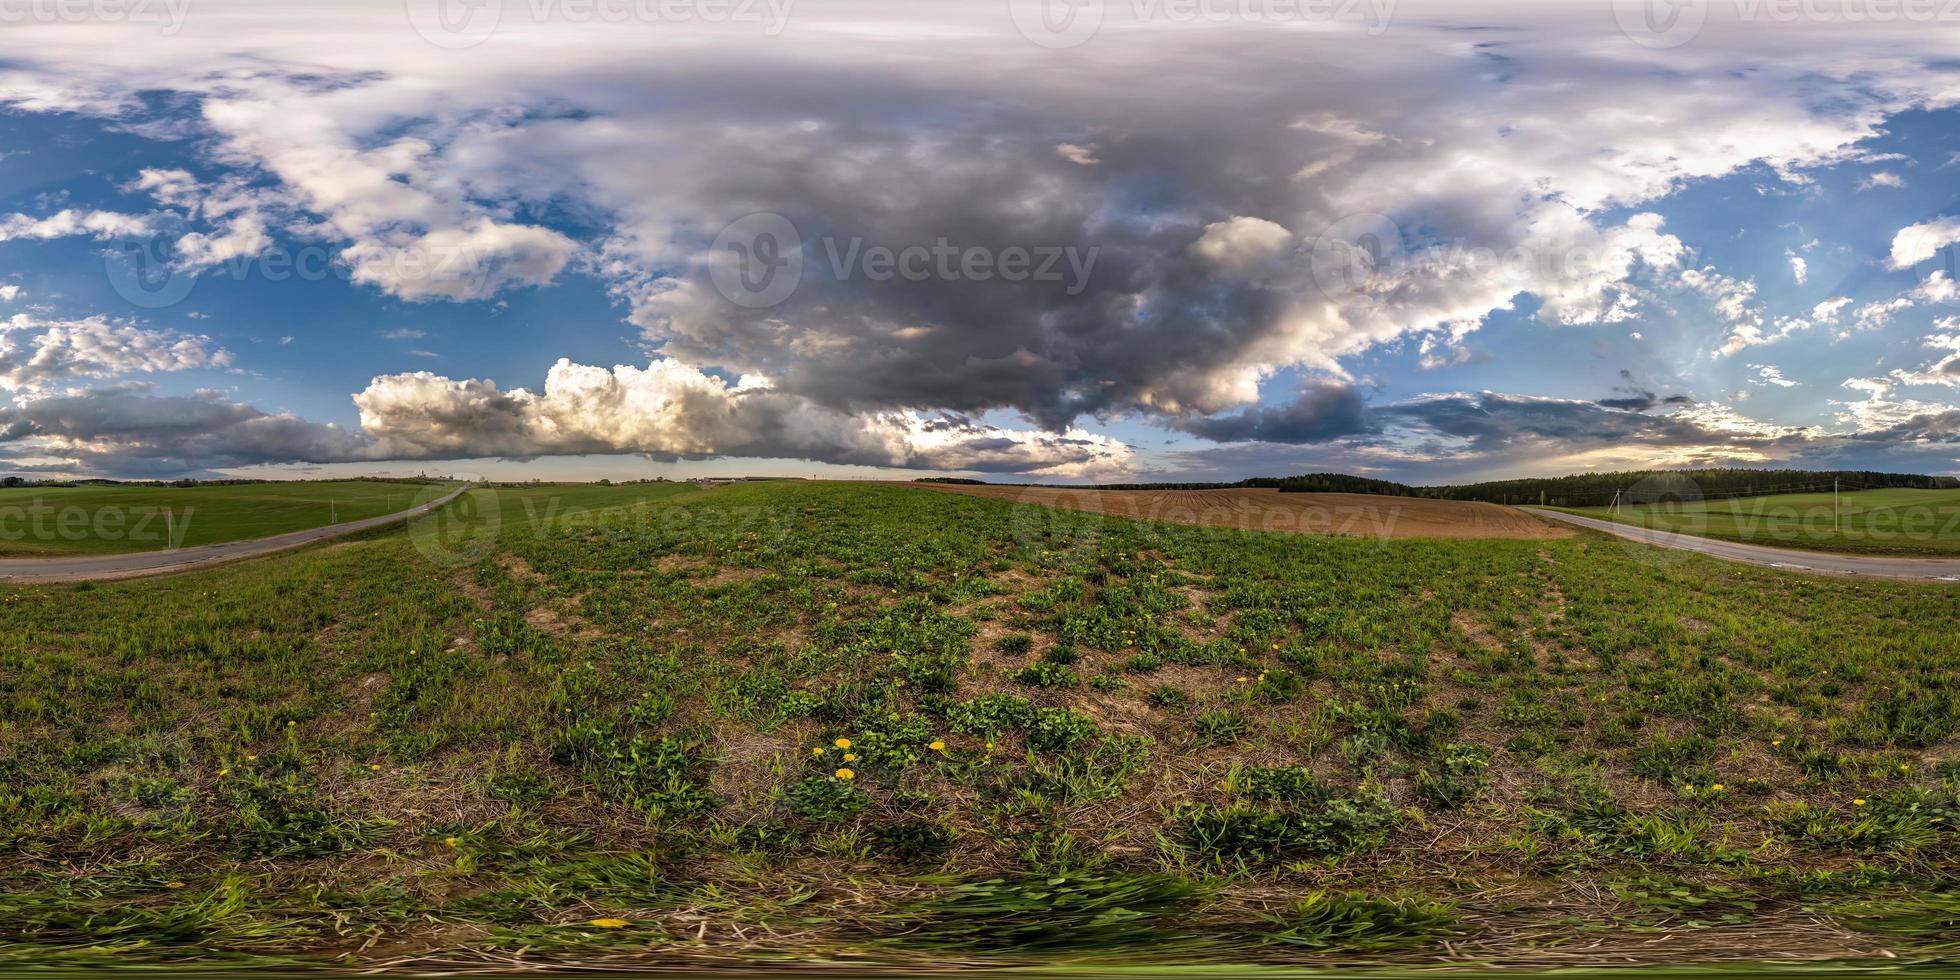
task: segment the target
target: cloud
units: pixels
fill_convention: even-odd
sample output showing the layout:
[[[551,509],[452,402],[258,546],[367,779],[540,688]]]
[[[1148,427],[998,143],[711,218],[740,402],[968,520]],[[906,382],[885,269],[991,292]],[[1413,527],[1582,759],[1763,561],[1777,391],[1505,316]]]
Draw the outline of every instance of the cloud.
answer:
[[[1220,270],[1235,275],[1245,275],[1280,253],[1292,242],[1292,236],[1283,225],[1261,218],[1244,216],[1235,216],[1227,220],[1206,225],[1202,234],[1191,247],[1193,253]]]
[[[1646,389],[1627,388],[1622,390],[1622,394],[1612,397],[1595,400],[1595,404],[1608,408],[1625,411],[1644,412],[1656,407],[1693,405],[1695,401],[1692,397],[1680,394],[1663,396]]]
[[[192,397],[150,395],[142,386],[124,385],[37,398],[0,410],[0,443],[13,455],[65,457],[86,471],[152,474],[273,463],[318,463],[628,454],[666,458],[720,456],[791,458],[832,463],[917,469],[1005,473],[1064,478],[1122,475],[1128,471],[1132,450],[1119,440],[1077,429],[1054,432],[1009,428],[954,415],[901,412],[849,415],[826,410],[751,377],[734,384],[663,358],[641,368],[619,365],[609,370],[561,360],[550,369],[542,391],[503,390],[489,380],[454,380],[424,371],[378,377],[353,398],[361,419],[358,432],[310,422],[293,414],[267,412],[208,390]]]
[[[1369,421],[1364,399],[1354,387],[1337,383],[1313,383],[1304,386],[1293,400],[1278,406],[1256,406],[1236,414],[1220,418],[1188,418],[1174,423],[1187,432],[1219,442],[1255,441],[1285,443],[1316,443],[1374,431],[1376,425]]]
[[[1122,443],[1078,430],[1051,433],[1009,429],[958,417],[901,412],[850,415],[824,410],[752,377],[734,385],[670,359],[657,359],[644,368],[621,365],[609,370],[560,360],[549,371],[542,391],[504,390],[485,380],[454,380],[425,372],[378,377],[355,398],[363,433],[375,442],[368,454],[387,459],[447,459],[488,456],[523,457],[630,452],[663,457],[726,455],[797,458],[858,465],[1076,476],[1121,469],[1131,453]]]
[[[40,218],[18,213],[0,217],[0,241],[23,239],[51,239],[69,237],[86,237],[102,240],[124,236],[144,236],[151,232],[153,220],[149,217],[109,211],[70,208]]]
[[[458,301],[488,298],[508,288],[549,284],[563,270],[579,246],[561,232],[541,227],[500,223],[481,217],[462,227],[439,229],[420,234],[386,234],[349,245],[341,254],[351,265],[353,282],[377,286],[391,294],[412,301],[439,299]]]
[[[1786,256],[1795,282],[1799,285],[1805,285],[1808,280],[1808,263],[1806,259],[1792,251],[1786,250]]]
[[[1857,186],[1859,192],[1881,187],[1896,189],[1902,189],[1907,185],[1904,178],[1895,173],[1884,171],[1875,172],[1860,180]]]
[[[79,320],[44,320],[22,313],[0,322],[0,387],[15,392],[35,392],[56,384],[77,380],[226,366],[232,358],[228,351],[213,346],[209,337],[144,328],[98,316]]]
[[[1906,268],[1933,258],[1941,249],[1960,241],[1960,216],[1940,218],[1906,227],[1895,233],[1890,249],[1889,257],[1892,268]]]
[[[1093,146],[1070,143],[1062,143],[1057,145],[1056,152],[1064,159],[1081,166],[1096,166],[1100,161]]]
[[[84,471],[130,475],[184,473],[210,468],[293,461],[342,461],[362,458],[363,442],[336,426],[308,422],[291,413],[267,413],[207,391],[196,396],[154,396],[125,385],[41,398],[0,409],[0,445],[18,454],[75,459]]]
[[[1694,181],[1760,168],[1797,183],[1809,168],[1844,161],[1895,112],[1951,104],[1937,39],[1876,27],[1849,37],[1738,35],[1712,29],[1685,52],[1595,43],[1597,24],[1555,11],[1494,15],[1504,40],[1476,48],[1412,10],[1388,39],[1228,25],[1176,33],[1110,23],[1094,43],[1071,51],[1066,85],[1056,85],[1052,55],[1015,36],[995,10],[926,4],[870,33],[849,6],[798,12],[795,44],[759,45],[737,25],[541,23],[499,35],[464,58],[436,58],[391,7],[294,7],[272,26],[239,5],[215,4],[163,46],[126,24],[93,23],[1,42],[0,100],[22,112],[77,111],[194,140],[201,188],[225,188],[226,208],[192,210],[186,180],[164,173],[150,187],[196,227],[177,240],[187,263],[221,262],[271,233],[333,244],[362,284],[406,300],[475,301],[582,270],[605,280],[650,350],[729,375],[757,374],[834,413],[1016,411],[1059,433],[1085,415],[1218,415],[1256,402],[1262,383],[1291,368],[1339,376],[1341,360],[1413,334],[1447,330],[1455,340],[1528,295],[1547,324],[1627,322],[1650,294],[1639,274],[1674,267],[1686,249],[1640,207]],[[1074,292],[1043,281],[873,282],[821,269],[824,241],[903,246],[949,242],[965,250],[1060,245],[1099,255],[1091,281]],[[806,274],[787,302],[759,310],[730,304],[709,282],[713,241],[727,224],[755,211],[785,215],[805,236]],[[1396,253],[1332,289],[1308,262],[1248,261],[1378,219],[1394,226]],[[1731,333],[1774,331],[1759,318],[1730,320]],[[1177,67],[1187,82],[1166,90],[1159,79]],[[441,253],[469,257],[445,272]]]
[[[1811,319],[1818,323],[1827,324],[1835,322],[1841,312],[1854,301],[1849,297],[1840,295],[1831,297],[1815,305],[1811,312]]]
[[[1749,382],[1761,386],[1775,386],[1785,388],[1798,387],[1798,382],[1785,378],[1778,367],[1771,365],[1760,365],[1752,364],[1748,366],[1756,369],[1758,377]]]

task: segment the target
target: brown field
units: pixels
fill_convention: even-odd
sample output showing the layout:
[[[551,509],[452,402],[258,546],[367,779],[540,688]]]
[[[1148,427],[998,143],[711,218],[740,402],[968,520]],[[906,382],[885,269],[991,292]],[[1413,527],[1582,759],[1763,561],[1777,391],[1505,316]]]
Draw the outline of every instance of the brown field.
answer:
[[[1229,529],[1329,534],[1384,538],[1495,538],[1518,539],[1563,538],[1573,533],[1515,509],[1486,503],[1344,493],[1285,493],[1269,489],[1230,489],[1187,491],[1101,490],[1028,486],[905,483],[897,485],[1124,517]]]

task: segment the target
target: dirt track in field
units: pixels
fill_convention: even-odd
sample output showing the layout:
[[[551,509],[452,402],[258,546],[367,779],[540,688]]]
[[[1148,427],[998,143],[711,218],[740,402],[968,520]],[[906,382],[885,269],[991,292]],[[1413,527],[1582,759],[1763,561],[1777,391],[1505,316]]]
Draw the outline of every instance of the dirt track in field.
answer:
[[[1245,530],[1331,534],[1383,538],[1466,538],[1539,539],[1568,537],[1572,532],[1513,508],[1484,503],[1344,493],[1287,493],[1266,489],[1231,489],[1191,491],[1099,490],[1019,486],[906,483],[896,485],[1130,518]]]

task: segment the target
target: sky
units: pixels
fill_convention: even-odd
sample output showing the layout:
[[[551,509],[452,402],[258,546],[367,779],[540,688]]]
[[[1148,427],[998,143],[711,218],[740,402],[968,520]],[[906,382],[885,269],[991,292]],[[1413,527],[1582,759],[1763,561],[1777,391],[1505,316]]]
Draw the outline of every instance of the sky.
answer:
[[[1960,5],[1909,0],[1600,0],[1482,3],[1405,0],[290,0],[0,0],[0,476],[129,478],[443,473],[499,479],[724,475],[965,476],[1024,482],[1216,480],[1328,470],[1439,484],[1606,469],[1734,465],[1960,473]]]

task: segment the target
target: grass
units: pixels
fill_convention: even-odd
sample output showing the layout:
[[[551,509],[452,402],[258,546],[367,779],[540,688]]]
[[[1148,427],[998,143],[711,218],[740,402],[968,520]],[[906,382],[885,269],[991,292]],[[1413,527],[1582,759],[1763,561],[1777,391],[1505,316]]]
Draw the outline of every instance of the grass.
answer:
[[[440,494],[429,492],[433,484],[405,481],[296,482],[168,487],[81,486],[0,488],[0,557],[36,557],[152,551],[244,540],[396,513]]]
[[[451,515],[267,559],[164,579],[0,589],[0,965],[182,961],[423,966],[520,962],[790,964],[818,958],[905,964],[1144,960],[1235,964],[1457,959],[1556,967],[1586,955],[1720,960],[1892,950],[1935,957],[1953,945],[1951,883],[1960,869],[1960,615],[1947,586],[1805,577],[1702,559],[1647,566],[1606,540],[1382,542],[1139,523],[893,487],[781,484],[480,489]]]
[[[1748,543],[1842,553],[1926,557],[1960,557],[1960,490],[1887,489],[1846,492],[1835,503],[1831,493],[1786,494],[1720,500],[1627,505],[1614,514],[1607,507],[1565,508],[1568,512],[1638,526]]]

